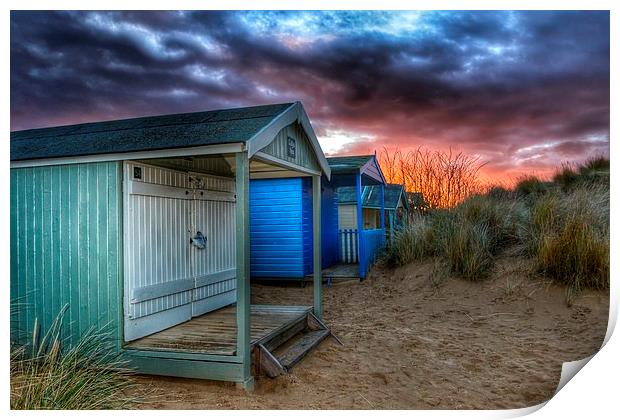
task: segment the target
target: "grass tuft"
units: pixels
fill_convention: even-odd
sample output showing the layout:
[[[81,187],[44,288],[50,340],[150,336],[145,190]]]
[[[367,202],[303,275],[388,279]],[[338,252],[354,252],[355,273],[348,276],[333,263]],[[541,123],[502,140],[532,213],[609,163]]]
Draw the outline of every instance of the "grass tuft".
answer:
[[[76,345],[65,351],[61,337],[62,320],[67,307],[66,305],[57,317],[48,331],[41,335],[37,333],[38,329],[36,321],[32,341],[26,345],[13,345],[11,353],[11,386],[10,405],[12,409],[53,409],[74,410],[119,409],[132,408],[138,401],[132,397],[135,385],[125,363],[120,357],[107,331],[88,330]]]

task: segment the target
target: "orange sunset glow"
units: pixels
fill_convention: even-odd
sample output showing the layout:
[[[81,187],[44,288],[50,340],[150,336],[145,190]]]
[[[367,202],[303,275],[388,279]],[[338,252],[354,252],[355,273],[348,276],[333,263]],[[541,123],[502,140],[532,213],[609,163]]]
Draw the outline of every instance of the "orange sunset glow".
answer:
[[[114,119],[296,101],[302,101],[326,155],[368,154],[385,149],[407,152],[419,149],[462,152],[484,164],[479,171],[480,183],[510,185],[526,173],[546,178],[564,162],[579,162],[593,156],[609,156],[609,12],[554,11],[404,11],[398,12],[376,11],[211,11],[203,12],[12,12],[11,17],[11,130]]]

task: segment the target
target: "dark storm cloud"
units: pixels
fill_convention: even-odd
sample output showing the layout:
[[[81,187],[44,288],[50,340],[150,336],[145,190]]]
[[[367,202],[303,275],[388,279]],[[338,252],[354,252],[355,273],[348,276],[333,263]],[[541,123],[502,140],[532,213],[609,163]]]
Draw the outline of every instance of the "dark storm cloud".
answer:
[[[114,118],[296,100],[303,100],[318,133],[327,143],[334,132],[367,136],[345,146],[348,151],[369,151],[385,145],[404,148],[422,145],[444,148],[451,145],[491,160],[490,168],[540,168],[590,153],[606,151],[609,144],[609,14],[605,12],[497,12],[78,12],[12,12],[11,21],[11,112],[13,129]]]

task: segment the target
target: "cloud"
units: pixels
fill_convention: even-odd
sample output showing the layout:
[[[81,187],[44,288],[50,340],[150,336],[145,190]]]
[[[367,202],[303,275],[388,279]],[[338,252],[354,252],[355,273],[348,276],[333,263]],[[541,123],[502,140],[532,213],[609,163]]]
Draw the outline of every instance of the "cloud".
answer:
[[[277,11],[211,12],[11,12],[11,126],[15,129],[153,114],[183,112],[301,99],[327,149],[349,152],[370,151],[382,147],[416,148],[421,145],[433,148],[457,148],[490,161],[486,169],[509,172],[551,167],[567,159],[580,158],[609,148],[609,12],[493,12]],[[543,144],[557,145],[520,162],[514,159],[516,151]],[[604,139],[592,145],[591,138]]]

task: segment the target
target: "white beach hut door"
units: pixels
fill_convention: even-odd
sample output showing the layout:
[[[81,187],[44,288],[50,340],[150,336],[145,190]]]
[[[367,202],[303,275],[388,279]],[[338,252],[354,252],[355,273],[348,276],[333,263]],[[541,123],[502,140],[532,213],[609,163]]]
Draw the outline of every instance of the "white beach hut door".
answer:
[[[234,180],[193,175],[191,180],[195,187],[192,209],[194,231],[191,243],[190,259],[195,277],[195,286],[192,305],[192,316],[197,316],[236,302],[236,259],[235,236],[235,187]]]
[[[124,337],[126,341],[134,340],[184,322],[195,316],[234,302],[235,298],[234,207],[234,180],[192,176],[187,173],[128,161],[125,165],[124,212]],[[201,232],[205,241],[202,245],[196,232]],[[206,188],[220,185],[220,190],[213,191]]]

